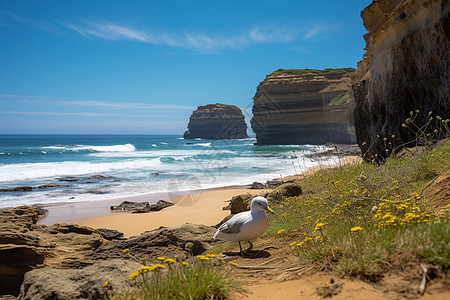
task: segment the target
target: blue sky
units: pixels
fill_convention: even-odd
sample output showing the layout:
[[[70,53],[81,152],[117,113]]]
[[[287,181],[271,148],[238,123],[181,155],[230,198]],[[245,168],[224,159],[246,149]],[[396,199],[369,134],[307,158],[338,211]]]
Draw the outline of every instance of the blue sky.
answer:
[[[50,1],[0,0],[0,134],[43,133],[85,134],[90,133],[121,134],[182,134],[186,129],[190,114],[197,106],[218,102],[237,105],[243,109],[248,120],[251,115],[252,98],[260,81],[269,73],[280,68],[325,68],[356,67],[364,52],[363,36],[365,32],[359,12],[372,1],[366,0],[327,1],[94,1]]]

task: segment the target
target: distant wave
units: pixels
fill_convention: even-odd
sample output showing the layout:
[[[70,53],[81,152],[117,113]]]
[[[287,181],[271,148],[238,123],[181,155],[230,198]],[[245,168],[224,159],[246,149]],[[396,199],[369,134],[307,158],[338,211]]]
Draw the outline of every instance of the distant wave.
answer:
[[[195,144],[195,145],[207,147],[211,147],[211,142],[207,143],[201,143]]]
[[[44,147],[42,148],[51,149],[58,149],[63,150],[80,151],[85,150],[95,152],[132,152],[136,150],[136,148],[131,144],[126,144],[122,145],[102,146],[80,145],[73,145],[75,146],[65,145]]]

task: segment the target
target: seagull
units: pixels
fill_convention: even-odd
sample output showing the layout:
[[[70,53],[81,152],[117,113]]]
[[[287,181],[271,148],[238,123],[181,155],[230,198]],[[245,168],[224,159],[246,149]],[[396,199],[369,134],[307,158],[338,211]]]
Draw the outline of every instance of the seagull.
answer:
[[[214,239],[221,239],[233,242],[239,242],[240,252],[244,258],[244,252],[247,252],[253,248],[253,244],[249,241],[260,237],[266,231],[269,226],[269,219],[266,213],[266,211],[274,214],[267,201],[264,197],[254,197],[251,202],[251,207],[250,211],[241,212],[235,215],[220,226],[214,236]],[[242,250],[241,241],[246,241],[250,244],[249,248],[244,251]]]

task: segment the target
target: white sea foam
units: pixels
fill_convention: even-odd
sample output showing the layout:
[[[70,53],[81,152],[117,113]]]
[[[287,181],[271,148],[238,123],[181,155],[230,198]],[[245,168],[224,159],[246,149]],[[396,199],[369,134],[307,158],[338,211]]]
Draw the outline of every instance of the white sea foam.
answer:
[[[145,169],[154,170],[159,167],[161,163],[159,159],[155,158],[156,159],[137,159],[125,160],[117,162],[88,162],[72,161],[60,162],[38,163],[28,163],[10,164],[0,166],[0,182],[8,182],[28,180],[49,178],[63,176],[76,176],[88,174],[108,173],[109,172],[124,170],[129,171],[134,170]]]
[[[131,152],[136,150],[136,148],[131,144],[126,144],[122,145],[102,146],[83,145],[67,146],[69,145],[54,146],[42,147],[48,149],[53,149],[66,150],[75,151],[86,150],[96,152]]]
[[[206,147],[211,147],[212,143],[210,142],[208,143],[199,143],[194,145]]]
[[[168,143],[164,142],[160,142],[160,144],[164,145],[168,145]]]

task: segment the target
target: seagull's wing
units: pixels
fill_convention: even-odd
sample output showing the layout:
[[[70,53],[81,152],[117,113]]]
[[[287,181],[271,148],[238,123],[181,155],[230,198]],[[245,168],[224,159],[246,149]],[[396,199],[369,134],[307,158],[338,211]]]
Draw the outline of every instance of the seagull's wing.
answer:
[[[251,214],[247,212],[243,212],[238,214],[234,216],[226,222],[221,225],[218,229],[220,232],[225,233],[239,233],[243,224],[247,222],[251,219]]]

